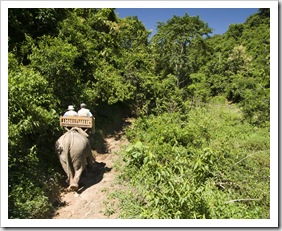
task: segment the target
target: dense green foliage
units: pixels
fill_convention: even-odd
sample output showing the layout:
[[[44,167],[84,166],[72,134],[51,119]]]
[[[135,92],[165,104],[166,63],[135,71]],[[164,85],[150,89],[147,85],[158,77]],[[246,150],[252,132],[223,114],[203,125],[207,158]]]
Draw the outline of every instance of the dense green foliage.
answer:
[[[56,173],[59,168],[52,148],[59,131],[58,124],[58,116],[53,107],[55,101],[53,97],[52,90],[48,85],[48,83],[40,74],[33,70],[25,67],[16,65],[17,62],[11,53],[9,56],[9,117],[8,123],[9,127],[9,137],[8,141],[9,145],[9,216],[12,218],[24,218],[43,217],[50,212],[51,208],[48,197],[53,198],[57,193],[57,184],[58,176]]]
[[[9,218],[45,218],[50,216],[54,207],[62,171],[54,151],[54,142],[63,132],[59,126],[58,119],[70,103],[77,107],[82,101],[87,104],[96,117],[95,147],[100,149],[104,136],[124,113],[137,118],[133,131],[128,129],[128,136],[132,144],[125,150],[126,170],[122,178],[134,187],[134,197],[126,194],[122,197],[130,203],[125,203],[126,217],[159,218],[269,218],[269,161],[270,55],[269,9],[261,9],[243,24],[231,25],[226,33],[209,37],[212,29],[198,17],[191,17],[187,14],[181,18],[175,16],[166,22],[159,23],[157,32],[149,42],[148,37],[150,33],[136,17],[119,18],[113,9],[9,9],[9,118]],[[242,201],[231,202],[234,199],[247,199]]]
[[[122,179],[128,180],[133,184],[136,201],[130,205],[125,201],[127,207],[124,211],[123,217],[131,216],[137,218],[218,218],[269,218],[269,130],[265,128],[256,128],[244,121],[241,111],[235,106],[226,105],[223,100],[223,103],[212,103],[187,110],[185,114],[177,112],[171,113],[164,113],[159,116],[151,116],[145,119],[138,119],[134,124],[134,129],[128,130],[128,136],[132,144],[126,149],[124,158],[126,163],[125,172]],[[128,197],[133,197],[129,193]]]

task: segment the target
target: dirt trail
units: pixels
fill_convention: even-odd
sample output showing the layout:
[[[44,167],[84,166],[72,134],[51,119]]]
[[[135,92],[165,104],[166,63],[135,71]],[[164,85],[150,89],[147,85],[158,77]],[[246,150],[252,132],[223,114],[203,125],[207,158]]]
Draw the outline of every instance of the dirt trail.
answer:
[[[112,219],[118,217],[118,212],[108,211],[104,201],[108,200],[108,194],[113,191],[118,189],[120,186],[114,181],[117,174],[114,164],[118,157],[117,153],[121,148],[129,142],[122,136],[122,132],[115,135],[106,137],[105,141],[106,141],[108,153],[104,154],[100,154],[93,151],[96,161],[92,169],[82,176],[81,181],[83,187],[78,190],[78,192],[63,192],[61,195],[61,199],[63,206],[58,209],[53,219]],[[114,206],[119,202],[114,199],[111,199],[110,203]]]

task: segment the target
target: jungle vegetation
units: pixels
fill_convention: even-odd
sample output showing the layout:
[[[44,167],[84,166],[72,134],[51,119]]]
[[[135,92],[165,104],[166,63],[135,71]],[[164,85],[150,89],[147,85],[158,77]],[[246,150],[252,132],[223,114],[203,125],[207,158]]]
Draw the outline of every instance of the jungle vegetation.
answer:
[[[270,53],[270,9],[260,9],[241,24],[232,24],[224,34],[211,36],[212,29],[201,19],[187,14],[182,17],[175,16],[167,21],[158,23],[156,34],[149,39],[150,33],[136,16],[119,18],[113,9],[34,9],[9,9],[8,15],[9,31],[8,122],[9,218],[47,218],[51,216],[56,204],[63,173],[54,150],[54,144],[63,131],[59,126],[59,118],[70,103],[78,107],[81,102],[85,102],[96,117],[97,148],[99,141],[122,116],[130,116],[135,118],[133,125],[125,132],[131,144],[122,151],[125,166],[119,180],[132,189],[126,192],[115,192],[114,196],[120,197],[123,218],[270,218],[270,212]]]

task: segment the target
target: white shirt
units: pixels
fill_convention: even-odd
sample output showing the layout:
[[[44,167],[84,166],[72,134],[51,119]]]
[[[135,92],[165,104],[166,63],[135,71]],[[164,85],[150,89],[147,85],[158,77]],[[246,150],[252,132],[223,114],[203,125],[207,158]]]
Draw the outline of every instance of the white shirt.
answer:
[[[77,116],[78,115],[77,112],[76,112],[72,110],[68,111],[62,116]]]
[[[83,108],[81,108],[78,112],[78,116],[83,116],[92,117],[93,116],[89,109]]]

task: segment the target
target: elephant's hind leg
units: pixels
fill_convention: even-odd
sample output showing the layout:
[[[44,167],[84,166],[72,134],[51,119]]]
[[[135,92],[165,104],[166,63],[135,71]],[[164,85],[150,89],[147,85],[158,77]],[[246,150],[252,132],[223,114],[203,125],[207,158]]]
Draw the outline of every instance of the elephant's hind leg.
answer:
[[[81,166],[79,169],[75,170],[74,178],[72,179],[70,183],[69,190],[76,191],[79,189],[79,181],[81,177],[81,175],[83,171],[83,167]]]

